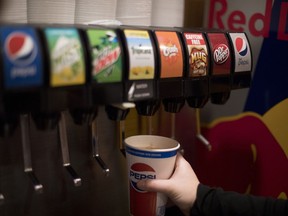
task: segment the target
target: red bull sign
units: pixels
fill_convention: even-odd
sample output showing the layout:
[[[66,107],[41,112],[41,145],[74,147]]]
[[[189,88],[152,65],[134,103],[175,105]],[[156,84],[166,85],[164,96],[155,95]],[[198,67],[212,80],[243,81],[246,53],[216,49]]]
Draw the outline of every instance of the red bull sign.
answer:
[[[217,107],[205,107],[201,113],[209,111],[209,115],[215,117],[201,129],[202,135],[209,140],[212,146],[212,151],[208,152],[203,146],[203,144],[197,143],[197,151],[195,155],[201,163],[194,167],[200,181],[207,184],[221,187],[227,190],[233,190],[238,192],[264,196],[270,196],[287,199],[288,195],[287,179],[288,151],[287,127],[285,125],[288,120],[287,114],[288,94],[287,56],[283,55],[288,51],[288,27],[287,23],[288,9],[288,2],[280,0],[252,1],[213,0],[206,1],[207,5],[206,27],[212,28],[225,29],[229,31],[229,36],[233,45],[233,53],[235,58],[234,75],[250,70],[252,57],[248,55],[249,48],[253,49],[254,68],[251,87],[248,92],[237,92],[237,97],[230,97],[229,103],[221,108],[221,117]],[[235,113],[239,108],[241,112],[231,116],[231,109]],[[245,31],[247,37],[238,33]],[[249,38],[251,47],[247,46]],[[270,186],[273,181],[273,187]]]

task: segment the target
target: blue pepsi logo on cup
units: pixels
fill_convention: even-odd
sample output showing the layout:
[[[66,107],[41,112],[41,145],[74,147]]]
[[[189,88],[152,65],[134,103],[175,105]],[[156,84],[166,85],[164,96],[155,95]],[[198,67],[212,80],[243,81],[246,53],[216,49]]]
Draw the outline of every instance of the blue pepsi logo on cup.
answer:
[[[238,36],[235,40],[235,44],[236,48],[237,51],[240,56],[246,56],[246,55],[248,52],[248,48],[247,44],[243,38],[239,37]]]
[[[42,66],[43,66],[41,55],[39,47],[39,43],[37,35],[34,29],[29,27],[9,28],[11,27],[2,27],[0,35],[1,45],[4,49],[3,56],[4,78],[4,87],[8,89],[12,88],[25,87],[31,87],[40,86],[43,81],[43,70]]]

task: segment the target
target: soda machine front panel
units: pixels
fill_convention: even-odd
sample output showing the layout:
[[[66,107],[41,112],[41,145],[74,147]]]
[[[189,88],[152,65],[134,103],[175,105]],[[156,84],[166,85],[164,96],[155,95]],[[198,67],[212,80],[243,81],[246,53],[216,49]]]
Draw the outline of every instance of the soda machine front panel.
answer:
[[[6,26],[0,28],[0,37],[2,50],[3,66],[3,73],[4,87],[8,89],[22,87],[30,87],[41,86],[43,82],[43,68],[42,53],[40,48],[38,36],[34,28],[30,27],[4,27]]]
[[[50,64],[50,86],[52,87],[80,85],[85,83],[86,75],[83,49],[78,31],[73,28],[46,28],[44,31],[46,39],[49,56]]]
[[[208,38],[210,45],[211,54],[212,62],[212,74],[215,75],[229,75],[231,71],[231,50],[230,50],[228,41],[224,33],[207,33]]]
[[[118,38],[115,31],[111,30],[91,29],[87,30],[87,34],[89,42],[89,51],[91,52],[92,76],[92,80],[98,83],[107,83],[122,82],[122,72],[123,74],[122,67],[123,64],[122,59],[122,54]]]
[[[248,72],[252,70],[252,58],[249,44],[246,36],[245,33],[229,33],[229,35],[232,41],[234,49],[235,61],[234,73],[235,72],[244,72],[248,71]]]
[[[178,36],[176,32],[161,31],[157,31],[155,32],[160,52],[161,69],[160,70],[160,78],[165,78],[182,77],[183,75],[183,53],[181,45]]]
[[[207,45],[202,33],[184,33],[185,40],[187,45],[189,58],[189,77],[198,77],[207,76],[208,74],[209,58],[208,54]]]
[[[153,79],[155,76],[155,61],[154,52],[150,36],[149,35],[148,31],[142,30],[124,30],[125,37],[126,37],[129,56],[129,80],[134,80]]]

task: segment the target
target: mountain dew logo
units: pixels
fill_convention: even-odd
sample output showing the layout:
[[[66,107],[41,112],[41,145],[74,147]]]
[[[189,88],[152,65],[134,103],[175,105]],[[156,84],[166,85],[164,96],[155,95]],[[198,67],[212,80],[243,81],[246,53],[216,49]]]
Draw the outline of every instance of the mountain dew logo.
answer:
[[[87,31],[87,34],[90,46],[91,61],[92,67],[92,77],[94,81],[101,83],[116,82],[120,82],[122,79],[122,68],[121,51],[117,36],[115,32],[110,30],[91,29]]]

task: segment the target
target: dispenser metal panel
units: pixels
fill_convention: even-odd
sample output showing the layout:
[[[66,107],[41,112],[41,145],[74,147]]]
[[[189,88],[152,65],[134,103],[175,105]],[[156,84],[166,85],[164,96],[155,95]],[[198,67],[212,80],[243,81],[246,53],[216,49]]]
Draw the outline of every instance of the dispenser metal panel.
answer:
[[[122,67],[123,64],[122,59],[122,54],[118,38],[116,34],[113,30],[91,29],[87,30],[87,34],[89,42],[89,50],[91,55],[92,75],[92,79],[98,83],[105,83],[122,82],[122,72],[123,74]]]
[[[12,27],[6,26],[0,28],[0,36],[1,46],[3,50],[2,52],[3,64],[3,73],[4,87],[8,89],[20,87],[33,87],[42,85],[43,81],[43,66],[42,55],[39,43],[39,40],[35,30],[31,27]]]
[[[55,87],[65,86],[80,85],[85,83],[86,79],[85,63],[84,58],[83,49],[78,31],[77,29],[71,28],[46,28],[44,31],[47,42],[48,50],[49,54],[50,68],[50,86]]]

